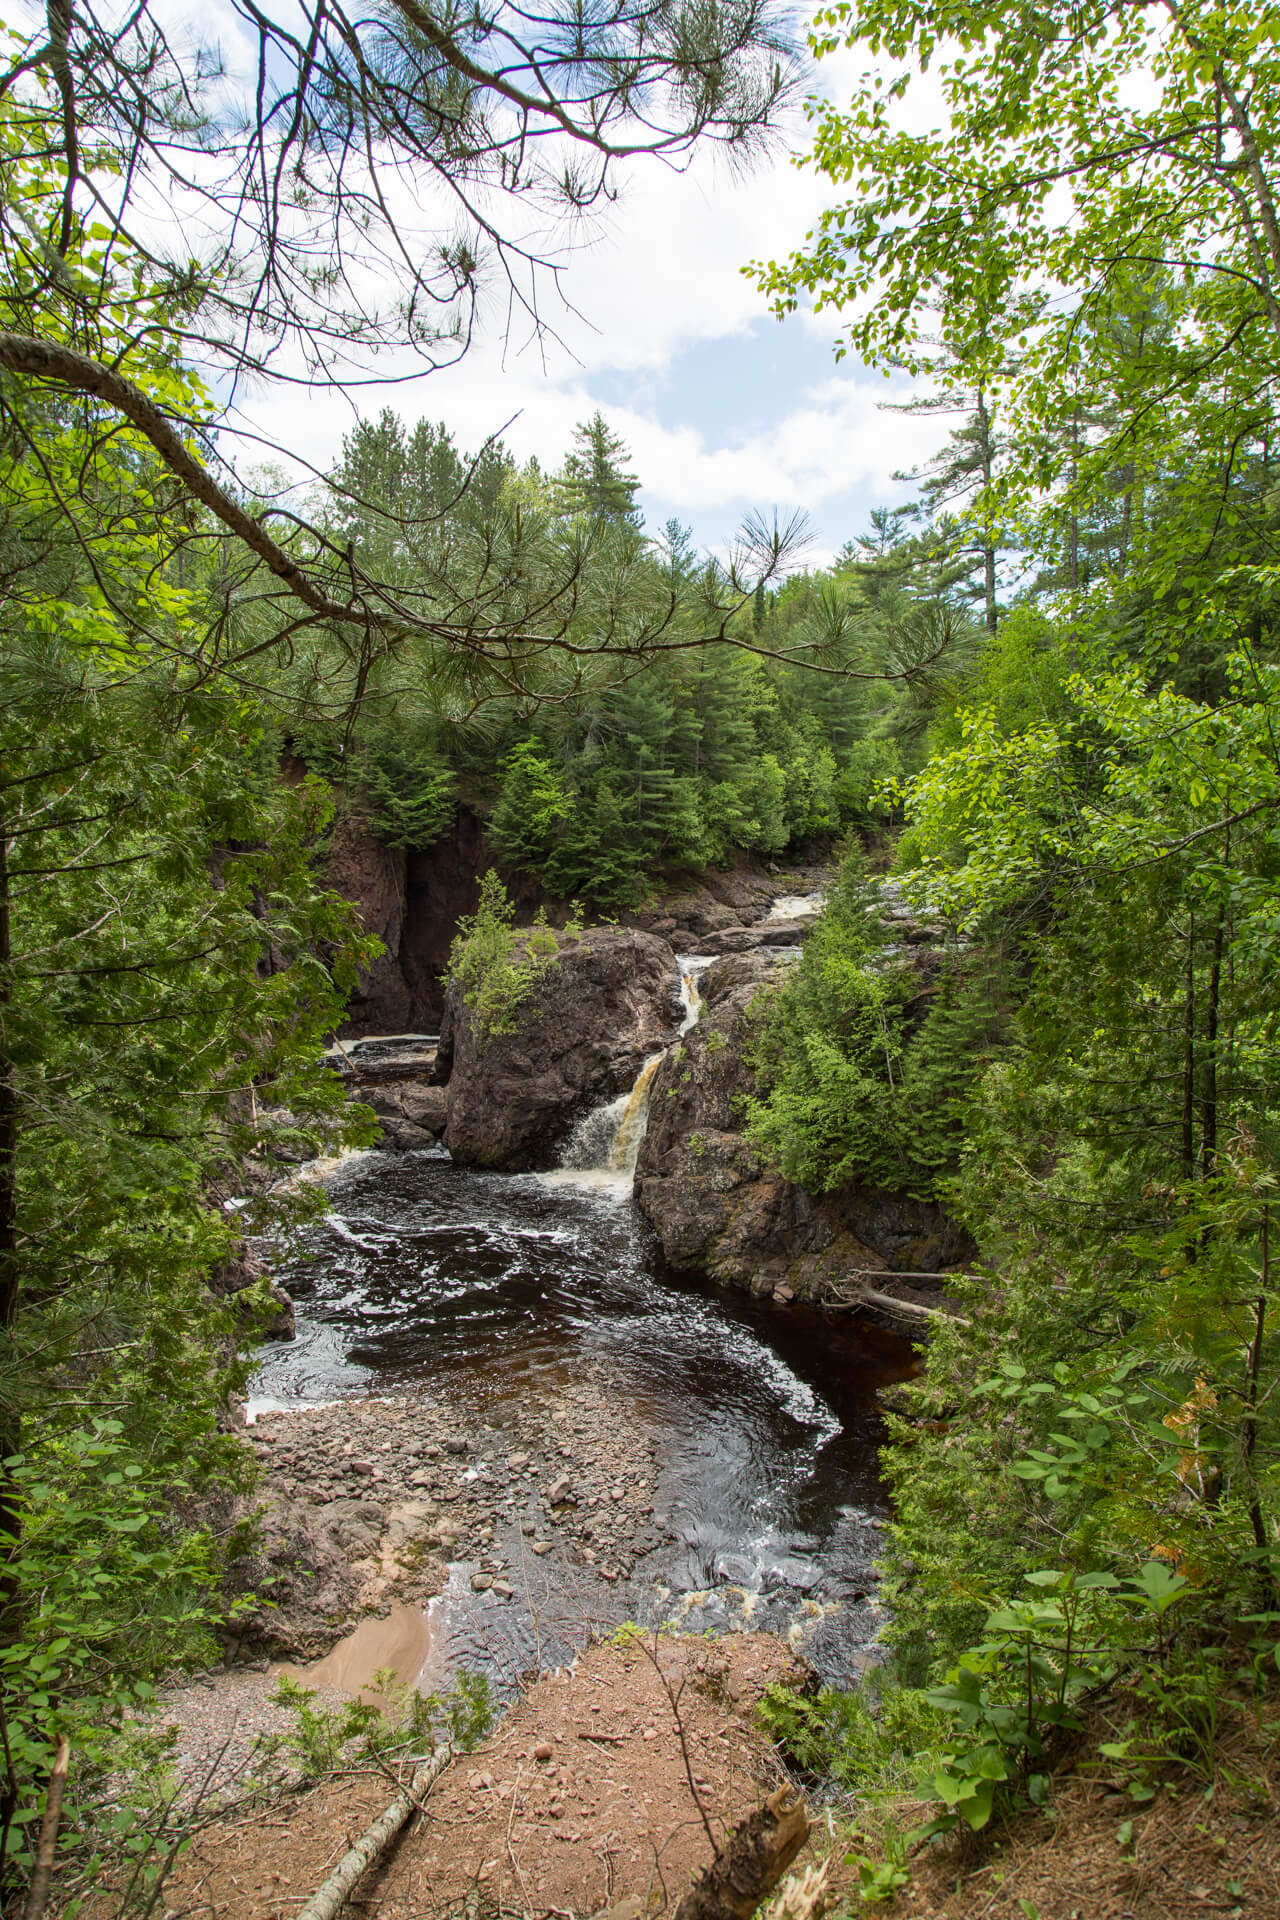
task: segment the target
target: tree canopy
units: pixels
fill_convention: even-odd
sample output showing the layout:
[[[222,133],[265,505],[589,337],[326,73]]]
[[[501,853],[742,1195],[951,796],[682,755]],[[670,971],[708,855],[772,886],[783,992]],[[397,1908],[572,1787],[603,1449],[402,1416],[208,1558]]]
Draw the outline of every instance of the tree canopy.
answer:
[[[583,217],[611,193],[615,168],[645,156],[677,164],[700,142],[719,143],[746,160],[768,135],[794,81],[794,57],[783,18],[767,0],[741,0],[710,10],[684,0],[643,8],[466,18],[402,0],[370,17],[349,16],[325,3],[299,15],[233,8],[252,55],[244,69],[228,68],[213,42],[176,38],[147,4],[120,26],[88,7],[55,7],[0,73],[5,191],[0,200],[0,365],[8,375],[0,400],[10,432],[38,462],[38,432],[27,399],[65,395],[93,444],[117,434],[158,461],[189,510],[183,547],[211,549],[206,588],[221,600],[222,666],[323,626],[338,637],[349,697],[362,691],[372,664],[407,640],[453,653],[465,702],[490,659],[508,682],[530,654],[535,675],[551,646],[569,663],[588,661],[566,609],[595,551],[539,552],[540,593],[516,590],[539,530],[501,527],[481,559],[410,595],[351,561],[329,533],[235,474],[228,411],[246,383],[355,388],[377,377],[376,358],[399,351],[414,372],[446,364],[467,349],[479,294],[495,280],[527,324],[541,331],[562,265],[546,235],[549,214]],[[786,543],[758,528],[742,549],[748,572],[776,569]],[[653,647],[682,624],[673,614],[614,635],[615,648]],[[73,494],[60,502],[82,541],[100,535],[84,501]],[[719,599],[731,605],[749,588],[731,568]]]

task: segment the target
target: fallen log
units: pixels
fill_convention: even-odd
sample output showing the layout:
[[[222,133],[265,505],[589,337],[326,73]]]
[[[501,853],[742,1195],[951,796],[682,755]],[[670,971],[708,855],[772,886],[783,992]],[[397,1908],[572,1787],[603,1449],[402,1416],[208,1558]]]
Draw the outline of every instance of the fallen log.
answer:
[[[398,1793],[381,1815],[359,1838],[334,1871],[297,1916],[297,1920],[335,1920],[341,1909],[362,1878],[384,1855],[436,1780],[455,1756],[448,1746],[439,1749],[417,1768],[407,1787]]]
[[[809,1824],[803,1800],[792,1799],[792,1788],[784,1785],[734,1831],[728,1843],[680,1901],[673,1920],[748,1920],[782,1877],[808,1838]]]
[[[901,1298],[885,1289],[895,1283],[927,1283],[945,1299],[944,1280],[953,1276],[944,1273],[905,1271],[889,1269],[850,1269],[831,1285],[830,1299],[849,1310],[868,1305],[908,1320],[936,1323],[950,1320],[963,1327],[972,1323],[949,1304],[941,1306],[921,1301]],[[968,1274],[958,1273],[955,1277],[970,1278]]]
[[[849,1304],[856,1305],[863,1303],[877,1307],[886,1312],[896,1313],[908,1318],[921,1319],[930,1322],[951,1322],[968,1327],[971,1323],[968,1318],[952,1311],[927,1305],[923,1303],[900,1300],[894,1296],[868,1288],[859,1288],[856,1293],[849,1296]]]

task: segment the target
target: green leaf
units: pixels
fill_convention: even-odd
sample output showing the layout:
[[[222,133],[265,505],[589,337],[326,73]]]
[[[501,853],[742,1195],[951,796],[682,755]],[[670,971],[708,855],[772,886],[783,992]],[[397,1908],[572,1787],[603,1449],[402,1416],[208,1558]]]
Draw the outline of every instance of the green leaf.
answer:
[[[1127,1584],[1145,1599],[1161,1615],[1185,1593],[1189,1584],[1185,1576],[1175,1573],[1162,1560],[1152,1559],[1144,1563],[1137,1574]]]

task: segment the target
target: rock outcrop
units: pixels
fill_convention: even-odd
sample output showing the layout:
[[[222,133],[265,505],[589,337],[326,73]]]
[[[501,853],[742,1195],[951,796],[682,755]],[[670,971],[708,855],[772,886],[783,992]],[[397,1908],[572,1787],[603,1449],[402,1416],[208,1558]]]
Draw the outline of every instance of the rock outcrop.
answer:
[[[366,931],[377,936],[387,950],[363,974],[349,1002],[343,1036],[437,1030],[444,1009],[444,972],[459,919],[475,910],[481,876],[493,863],[480,819],[466,807],[458,807],[449,831],[427,848],[386,848],[357,816],[346,814],[335,829],[326,865],[326,882],[356,906]],[[536,882],[516,876],[509,888],[519,912],[530,917],[545,899]]]
[[[208,1288],[217,1298],[231,1302],[237,1312],[262,1338],[289,1341],[295,1337],[295,1312],[293,1300],[270,1272],[262,1258],[245,1241],[236,1241],[226,1258],[211,1270],[207,1277]]]
[[[444,1014],[446,964],[460,918],[476,910],[481,877],[494,862],[480,816],[460,804],[448,831],[430,846],[405,849],[386,847],[356,812],[341,813],[333,833],[325,868],[326,883],[356,906],[365,931],[377,937],[386,950],[364,970],[348,1004],[343,1037],[436,1031]],[[710,870],[683,889],[655,898],[626,917],[629,925],[705,953],[738,951],[761,944],[795,945],[812,923],[811,915],[788,928],[772,914],[779,896],[815,895],[831,883],[831,870],[823,867],[768,873],[747,867],[726,872]],[[506,873],[507,890],[522,921],[545,908],[553,924],[567,917],[566,903],[551,899],[531,875]],[[305,768],[292,760],[286,777],[301,778]]]
[[[339,820],[333,834],[325,869],[325,882],[356,907],[365,932],[377,937],[386,949],[362,974],[349,999],[344,1033],[404,1031],[411,1026],[411,996],[399,958],[404,914],[406,857],[403,850],[384,847],[358,819],[349,815]]]
[[[632,926],[659,934],[686,949],[693,945],[701,954],[739,951],[761,944],[792,945],[812,924],[812,913],[799,915],[799,930],[774,935],[781,922],[773,917],[779,898],[792,897],[796,902],[825,892],[834,876],[828,865],[789,871],[785,876],[774,868],[766,873],[748,867],[726,871],[708,869],[693,885],[658,897],[626,916]]]
[[[637,1165],[635,1193],[640,1209],[658,1232],[668,1265],[783,1298],[822,1300],[841,1293],[850,1276],[884,1272],[939,1273],[965,1263],[972,1246],[941,1205],[854,1184],[820,1196],[811,1195],[766,1165],[742,1131],[745,1103],[753,1088],[750,1060],[753,1002],[770,973],[769,956],[758,952],[720,961],[703,976],[704,1008],[698,1023],[661,1064],[653,1081],[649,1125]]]
[[[369,1105],[379,1119],[382,1145],[397,1151],[432,1145],[444,1131],[448,1102],[444,1088],[433,1082],[437,1050],[434,1040],[424,1035],[398,1034],[339,1041],[329,1052],[328,1059],[343,1080],[349,1098]]]
[[[576,938],[562,937],[556,955],[542,968],[521,1005],[514,1031],[481,1036],[455,982],[450,987],[441,1029],[437,1079],[447,1079],[448,1107],[443,1141],[454,1158],[465,1163],[515,1170],[552,1166],[579,1115],[631,1088],[645,1060],[673,1039],[679,1012],[675,955],[666,941],[652,934],[623,928],[595,928]]]

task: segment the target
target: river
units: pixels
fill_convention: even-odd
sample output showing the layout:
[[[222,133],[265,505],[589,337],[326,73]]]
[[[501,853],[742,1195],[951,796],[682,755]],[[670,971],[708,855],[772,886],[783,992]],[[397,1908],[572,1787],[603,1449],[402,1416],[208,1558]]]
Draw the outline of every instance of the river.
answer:
[[[907,1343],[843,1315],[767,1302],[662,1270],[660,1249],[632,1202],[631,1186],[656,1055],[631,1092],[586,1118],[553,1173],[499,1174],[457,1167],[443,1150],[359,1154],[326,1174],[330,1211],[307,1230],[293,1259],[276,1267],[297,1304],[297,1338],[269,1351],[256,1384],[256,1405],[295,1404],[435,1384],[495,1424],[532,1389],[587,1369],[608,1379],[622,1416],[657,1444],[660,1513],[675,1542],[645,1561],[639,1589],[626,1597],[643,1618],[719,1628],[749,1623],[788,1633],[828,1678],[847,1679],[860,1668],[879,1625],[874,1568],[887,1509],[877,1464],[883,1432],[875,1389],[913,1371]],[[681,960],[682,1032],[697,1021],[702,958]]]
[[[329,1178],[330,1209],[281,1273],[298,1306],[298,1339],[271,1350],[255,1386],[259,1404],[293,1404],[437,1381],[492,1418],[540,1377],[570,1373],[585,1362],[605,1363],[629,1414],[659,1440],[660,1506],[678,1542],[650,1573],[641,1611],[699,1627],[751,1623],[783,1630],[801,1623],[804,1649],[831,1678],[848,1678],[878,1626],[872,1569],[886,1507],[875,1458],[882,1435],[874,1388],[903,1374],[907,1349],[892,1337],[813,1310],[777,1307],[660,1271],[654,1241],[622,1186],[549,1176],[476,1173],[457,1167],[441,1152],[363,1155]]]

